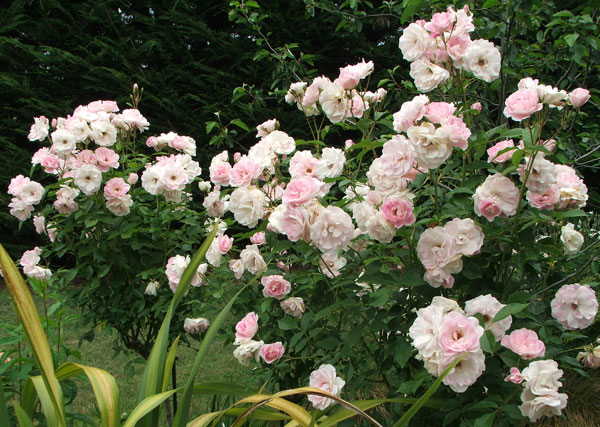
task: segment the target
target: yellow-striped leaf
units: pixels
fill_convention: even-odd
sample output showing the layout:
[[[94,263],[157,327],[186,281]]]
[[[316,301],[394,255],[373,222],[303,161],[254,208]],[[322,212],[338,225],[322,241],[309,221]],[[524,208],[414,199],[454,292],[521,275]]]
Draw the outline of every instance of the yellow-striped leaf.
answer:
[[[47,397],[54,408],[56,425],[61,426],[66,426],[66,420],[62,389],[55,375],[51,351],[34,304],[31,294],[22,276],[19,272],[14,263],[0,243],[0,264],[6,285],[10,292],[14,305],[32,348],[32,353],[40,371],[43,382],[47,390]],[[37,386],[38,396],[40,391]]]
[[[17,420],[19,424],[19,427],[34,427],[33,423],[31,419],[22,407],[15,403],[14,402],[13,406]]]
[[[177,391],[178,390],[169,390],[169,391],[150,396],[145,399],[137,405],[128,417],[122,427],[132,427],[137,426],[137,423],[147,414],[154,409]]]

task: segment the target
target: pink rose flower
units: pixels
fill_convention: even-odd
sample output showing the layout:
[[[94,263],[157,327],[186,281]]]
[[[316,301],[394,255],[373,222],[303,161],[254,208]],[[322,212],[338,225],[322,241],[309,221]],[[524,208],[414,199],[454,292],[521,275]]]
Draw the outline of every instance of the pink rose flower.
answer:
[[[585,104],[590,98],[590,94],[589,90],[582,88],[575,88],[569,95],[569,101],[574,107],[578,108]]]
[[[272,344],[265,344],[260,347],[259,354],[261,358],[266,362],[264,363],[271,364],[280,359],[283,355],[285,351],[284,347],[281,342],[277,342]]]
[[[441,12],[433,14],[430,22],[427,22],[423,27],[428,30],[432,33],[432,37],[436,37],[440,35],[445,32],[451,32],[454,22],[454,16],[449,12]]]
[[[394,129],[398,132],[405,132],[410,127],[417,124],[415,123],[422,119],[426,111],[426,106],[429,102],[429,98],[425,95],[418,95],[410,101],[403,103],[399,111],[393,114],[393,121]]]
[[[283,212],[280,225],[283,233],[287,235],[289,240],[293,242],[300,240],[308,241],[310,236],[310,228],[309,215],[307,209],[301,206],[300,207],[294,208],[289,207]]]
[[[105,147],[100,147],[95,150],[95,155],[98,169],[103,172],[107,171],[111,168],[118,168],[119,164],[119,157],[117,153],[110,149]]]
[[[291,285],[289,281],[285,280],[282,275],[271,275],[269,276],[263,276],[261,279],[261,283],[263,286],[263,295],[267,297],[271,297],[275,298],[279,300],[283,299],[289,293],[291,289]]]
[[[121,178],[111,178],[106,184],[104,188],[104,194],[106,199],[117,197],[122,197],[126,195],[130,188],[130,186]]]
[[[210,180],[216,185],[220,185],[229,186],[229,175],[232,168],[228,162],[220,162],[213,165],[211,165],[209,169],[210,175]]]
[[[457,110],[452,103],[440,102],[433,102],[425,105],[425,118],[433,123],[439,123],[453,114]]]
[[[539,340],[538,335],[534,331],[524,328],[515,330],[509,335],[504,336],[501,341],[501,345],[511,350],[519,355],[522,359],[532,359],[544,356],[546,348],[543,342]]]
[[[231,237],[222,234],[218,236],[217,240],[218,244],[218,248],[221,254],[224,255],[230,250],[233,244],[234,239]]]
[[[475,213],[480,216],[484,215],[491,223],[496,216],[511,216],[515,214],[519,203],[519,190],[513,182],[509,178],[497,173],[494,175],[488,176],[482,185],[477,188],[473,196]]]
[[[266,242],[265,232],[255,232],[250,238],[251,243],[253,244],[260,245],[267,243]]]
[[[139,178],[137,174],[132,172],[132,173],[129,174],[127,178],[127,183],[131,185],[132,185],[136,184]]]
[[[310,375],[309,386],[317,388],[330,393],[338,397],[345,384],[344,380],[337,376],[336,369],[331,365],[325,364],[320,366],[318,370],[313,371]],[[337,403],[332,399],[324,396],[308,394],[308,399],[316,409],[324,410],[332,404]]]
[[[242,340],[248,340],[252,339],[258,330],[258,316],[254,312],[250,312],[241,320],[236,324],[236,338]]]
[[[459,355],[466,352],[470,352],[479,349],[479,341],[484,332],[478,321],[475,317],[467,317],[456,311],[448,313],[443,319],[439,333],[439,344],[444,354],[448,356]]]
[[[414,224],[416,219],[413,210],[413,203],[409,200],[398,198],[388,198],[383,203],[381,207],[381,211],[385,218],[397,228]]]
[[[472,109],[476,110],[480,112],[482,109],[482,104],[479,102],[475,102],[469,107]]]
[[[310,227],[310,237],[314,244],[323,252],[334,252],[347,246],[353,238],[354,226],[351,217],[344,211],[340,208],[335,206],[328,206],[317,218],[315,222]]]
[[[450,143],[454,146],[465,150],[468,145],[468,140],[471,135],[471,132],[462,119],[462,118],[451,115],[441,121],[442,128],[448,131],[442,134],[449,136]]]
[[[261,175],[262,169],[256,162],[246,157],[244,157],[237,162],[229,172],[229,184],[234,187],[244,187],[249,186],[252,180],[257,179]]]
[[[543,104],[539,102],[537,91],[534,89],[520,89],[508,97],[505,102],[504,116],[511,118],[516,121],[521,121],[529,117],[536,112],[542,110]]]
[[[309,201],[317,194],[321,187],[321,182],[317,179],[310,176],[302,176],[297,178],[292,179],[286,188],[282,198],[283,203],[293,208],[297,207]]]
[[[575,284],[565,285],[560,288],[551,302],[552,315],[556,320],[562,324],[564,328],[569,330],[586,328],[594,322],[598,309],[598,302],[595,291],[588,285]]]
[[[517,367],[512,367],[510,370],[510,374],[505,378],[505,382],[511,382],[515,384],[521,384],[523,381],[523,377],[520,371]]]
[[[493,146],[486,150],[489,157],[488,162],[498,163],[502,163],[507,161],[511,159],[516,150],[512,149],[507,151],[501,154],[498,153],[510,147],[514,147],[514,142],[511,140],[504,140],[497,143]]]
[[[33,249],[24,252],[19,262],[22,268],[36,266],[40,261],[41,250],[38,246]]]

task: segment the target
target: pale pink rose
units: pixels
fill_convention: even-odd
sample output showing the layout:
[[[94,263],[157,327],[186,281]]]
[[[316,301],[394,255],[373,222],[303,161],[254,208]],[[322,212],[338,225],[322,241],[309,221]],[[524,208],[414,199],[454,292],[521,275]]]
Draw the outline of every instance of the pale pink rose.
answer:
[[[512,316],[509,316],[498,322],[493,322],[494,317],[505,305],[500,303],[499,301],[490,294],[482,295],[470,300],[465,303],[465,313],[470,316],[474,316],[476,313],[480,313],[483,317],[486,327],[490,329],[494,335],[496,341],[500,341],[512,324]]]
[[[284,312],[289,315],[300,319],[305,311],[305,305],[302,298],[298,297],[291,297],[280,302],[280,305]]]
[[[183,190],[188,182],[188,178],[185,170],[181,167],[175,164],[165,165],[165,166],[161,168],[160,173],[160,181],[165,190],[169,190],[179,192]]]
[[[119,197],[108,197],[105,204],[108,210],[112,213],[118,216],[122,216],[130,214],[130,208],[133,204],[133,201],[130,195],[126,195]]]
[[[266,297],[271,297],[275,298],[279,300],[283,299],[291,290],[291,286],[290,282],[286,280],[280,275],[272,275],[268,276],[263,276],[261,279],[261,283],[263,286],[263,295]]]
[[[323,87],[321,92],[319,95],[319,103],[327,117],[332,123],[336,123],[340,122],[350,115],[352,103],[343,88],[332,82],[327,82]]]
[[[410,64],[410,75],[414,80],[416,88],[421,92],[430,92],[441,84],[445,82],[450,76],[449,72],[445,69],[433,63],[426,59],[420,59]]]
[[[283,233],[287,235],[289,240],[293,242],[300,240],[308,241],[310,234],[310,224],[308,215],[308,211],[303,207],[302,206],[295,208],[287,207],[284,212],[280,220],[280,225]]]
[[[535,193],[531,191],[527,191],[526,196],[527,199],[532,206],[539,209],[554,209],[554,207],[559,201],[560,195],[558,185],[554,184],[547,190],[541,194]]]
[[[407,134],[409,138],[414,145],[416,153],[416,159],[418,164],[431,169],[439,167],[452,153],[452,146],[453,130],[449,127],[442,126],[436,129],[433,124],[426,122],[417,127],[414,126],[408,129]]]
[[[147,130],[150,124],[146,118],[141,114],[139,110],[135,109],[125,109],[122,113],[122,118],[125,123],[130,127],[134,127],[141,131]]]
[[[45,217],[41,215],[37,216],[33,216],[33,223],[37,234],[46,234]]]
[[[315,222],[310,227],[310,237],[313,243],[323,252],[334,252],[347,246],[353,237],[354,226],[351,217],[344,211],[340,208],[335,206],[328,206],[317,218]]]
[[[250,238],[251,243],[253,244],[260,245],[267,243],[266,242],[265,232],[255,232]]]
[[[498,163],[502,163],[510,160],[515,152],[515,149],[511,149],[501,154],[498,153],[508,148],[515,148],[513,140],[504,140],[497,143],[493,146],[487,149],[487,153],[489,157],[488,162]]]
[[[469,353],[456,367],[452,369],[444,379],[443,383],[449,386],[454,392],[461,393],[466,391],[468,387],[474,384],[481,375],[485,369],[485,356],[482,350],[478,349]],[[442,357],[440,365],[438,369],[438,375],[457,358],[454,356],[450,357]]]
[[[469,34],[454,34],[446,41],[446,46],[447,52],[454,62],[455,67],[462,65],[463,59],[472,41]]]
[[[551,390],[541,395],[534,394],[530,388],[525,387],[521,395],[521,399],[524,403],[518,407],[522,415],[528,417],[530,421],[535,422],[544,417],[560,416],[562,412],[561,411],[567,406],[568,395],[564,393],[559,393],[555,390]]]
[[[279,128],[279,122],[275,119],[271,119],[264,122],[256,127],[257,131],[258,131],[256,135],[257,138],[261,138],[266,136],[273,131]]]
[[[450,312],[443,318],[439,333],[439,344],[444,354],[449,356],[456,355],[457,357],[461,354],[467,352],[476,351],[479,347],[479,341],[484,331],[475,317],[467,317],[457,312]]]
[[[559,199],[555,207],[557,209],[580,208],[585,206],[588,198],[588,191],[587,187],[581,178],[578,177],[575,170],[571,167],[566,165],[555,165],[558,172],[557,178],[557,182],[559,194]]]
[[[203,201],[203,207],[207,210],[207,214],[212,217],[222,216],[225,211],[227,206],[226,199],[220,199],[220,191],[212,191],[206,195]]]
[[[327,147],[322,150],[321,159],[315,164],[315,174],[318,179],[322,180],[327,177],[330,178],[338,177],[342,174],[346,160],[344,153],[341,149],[331,147]]]
[[[391,242],[396,235],[396,229],[394,225],[387,220],[382,211],[375,211],[375,214],[367,219],[364,225],[365,230],[371,238],[376,240],[381,243],[387,243]]]
[[[310,108],[314,106],[318,100],[320,92],[330,80],[323,76],[314,79],[310,86],[306,87],[306,83],[295,86],[296,92],[304,92],[301,101],[301,106],[305,108]],[[290,91],[292,88],[290,86]]]
[[[417,317],[409,329],[409,335],[413,341],[413,346],[418,350],[420,355],[424,358],[429,358],[442,351],[439,342],[439,335],[444,315],[443,309],[439,306],[432,305],[417,310]]]
[[[479,102],[475,102],[469,107],[472,109],[476,110],[480,112],[482,109],[482,104]]]
[[[33,142],[34,141],[41,141],[45,139],[48,135],[49,131],[49,121],[45,116],[41,116],[34,118],[34,123],[31,127],[28,135],[28,139]]]
[[[528,118],[536,112],[542,110],[543,104],[539,102],[537,91],[533,89],[520,89],[512,94],[506,99],[505,104],[504,115],[511,118],[516,121],[521,121]]]
[[[403,29],[401,37],[399,39],[399,48],[401,49],[404,59],[412,62],[425,56],[432,48],[433,42],[428,31],[417,23],[411,23],[407,28]]]
[[[56,155],[47,147],[42,147],[36,151],[32,157],[31,162],[33,165],[38,164],[40,164],[47,156],[52,155]]]
[[[218,248],[221,254],[225,255],[231,248],[233,244],[234,239],[231,237],[222,234],[217,237]]]
[[[200,317],[195,319],[189,318],[184,319],[184,330],[191,334],[199,334],[206,331],[210,324],[209,320],[205,318]]]
[[[101,147],[96,149],[94,153],[97,163],[97,168],[103,172],[107,171],[111,168],[118,168],[119,164],[119,156],[112,149]]]
[[[519,355],[522,359],[532,359],[544,356],[546,349],[544,344],[538,337],[537,332],[524,328],[515,330],[509,335],[504,336],[501,341],[501,345],[511,350]]]
[[[523,381],[523,377],[520,371],[517,367],[512,367],[510,370],[510,374],[505,378],[505,382],[511,382],[515,384],[521,384]]]
[[[12,178],[8,187],[8,194],[18,197],[20,196],[22,189],[22,187],[26,184],[30,183],[32,181],[27,177],[22,176],[24,175],[19,175],[13,178]]]
[[[401,135],[395,135],[384,144],[382,156],[380,158],[381,165],[384,169],[384,173],[390,176],[397,177],[402,177],[410,171],[414,163],[416,157],[414,148],[408,139]]]
[[[433,228],[427,229],[421,234],[417,246],[417,250],[419,258],[426,269],[434,269],[442,267],[450,262],[453,257],[457,254],[454,235],[442,227],[437,226]]]
[[[471,42],[468,47],[463,57],[463,68],[468,71],[472,72],[475,77],[484,81],[491,82],[499,77],[501,65],[501,52],[495,47],[493,43],[487,40],[479,39]]]
[[[358,118],[362,118],[364,113],[369,107],[369,105],[361,95],[353,91],[353,95],[351,99],[351,116]]]
[[[519,190],[513,182],[509,178],[497,173],[487,177],[483,184],[478,187],[473,196],[475,213],[480,216],[485,216],[491,222],[497,216],[511,216],[515,214],[520,201],[519,197],[520,195]]]
[[[29,267],[23,268],[24,274],[32,278],[42,281],[48,280],[51,278],[52,274],[51,270],[37,265]]]
[[[239,259],[231,259],[228,264],[228,268],[233,272],[235,277],[239,280],[242,276],[245,270],[242,261]]]
[[[393,198],[387,198],[383,203],[381,207],[381,211],[384,217],[397,228],[414,224],[416,219],[413,210],[413,205],[411,201],[404,199],[391,197]]]
[[[325,364],[320,366],[318,370],[313,371],[310,375],[309,386],[317,388],[330,393],[338,397],[345,384],[344,380],[337,376],[336,369],[331,365]],[[318,395],[313,395],[309,394],[308,399],[316,409],[324,410],[331,405],[336,403],[336,401],[330,398]]]
[[[453,103],[439,102],[433,102],[425,105],[425,118],[433,123],[441,123],[445,119],[452,115],[456,110],[456,108]]]
[[[338,276],[341,274],[339,270],[345,266],[347,262],[346,258],[340,256],[336,253],[324,253],[319,260],[319,265],[323,274],[324,274],[328,277],[333,278]]]
[[[233,213],[236,220],[240,224],[251,228],[256,226],[258,222],[264,215],[264,213],[266,202],[264,193],[259,188],[239,187],[231,194],[227,209]]]
[[[89,103],[85,108],[90,112],[95,113],[103,111],[106,112],[115,112],[119,111],[119,109],[116,101],[108,100],[98,100]],[[79,108],[84,108],[80,106]]]
[[[266,264],[263,258],[258,249],[257,245],[247,245],[240,253],[240,258],[243,266],[245,270],[247,270],[252,274],[258,274],[266,268]]]
[[[354,89],[358,84],[360,80],[360,76],[357,71],[356,71],[350,67],[352,66],[348,66],[344,68],[340,68],[340,73],[338,78],[333,82],[346,90]]]
[[[40,261],[40,256],[42,252],[39,247],[35,247],[34,249],[25,251],[20,259],[19,263],[23,268],[36,266]]]
[[[41,162],[42,167],[44,168],[45,172],[53,174],[58,173],[58,171],[63,165],[63,164],[58,157],[52,154],[48,154],[50,155],[45,156]]]
[[[428,30],[432,33],[432,37],[437,37],[445,32],[449,32],[452,30],[454,23],[454,17],[452,13],[448,12],[441,12],[433,14],[430,22],[427,22],[423,27]]]
[[[304,204],[311,200],[319,191],[321,188],[321,182],[317,179],[310,176],[300,176],[302,177],[292,179],[288,185],[287,185],[282,198],[283,203],[289,207],[294,208]]]
[[[519,174],[522,182],[525,178],[526,170],[530,170],[527,180],[526,185],[528,189],[536,193],[541,194],[548,190],[556,183],[558,175],[558,170],[555,164],[547,160],[539,153],[533,160],[533,165],[531,165],[532,158],[527,156],[525,164],[519,168]]]
[[[236,338],[242,340],[248,340],[252,339],[258,330],[258,316],[255,312],[250,312],[241,320],[237,323],[235,327],[236,333]]]
[[[286,133],[278,130],[272,130],[262,141],[270,146],[270,150],[275,153],[282,155],[286,155],[290,154],[295,151],[296,147],[294,138],[290,136]]]
[[[259,165],[255,162],[247,157],[244,157],[238,161],[229,172],[229,184],[234,187],[248,187],[253,180],[258,179],[262,171]]]
[[[105,184],[104,191],[105,198],[122,197],[126,195],[130,188],[130,186],[121,178],[112,178]]]
[[[594,349],[590,349],[583,352],[579,352],[576,358],[586,367],[593,368],[591,369],[596,369],[600,368],[600,346],[596,346]]]
[[[285,351],[284,347],[281,342],[277,342],[272,344],[265,344],[261,346],[259,352],[260,356],[267,364],[271,364],[276,361],[280,359],[283,355]]]
[[[456,251],[463,255],[470,256],[478,253],[483,244],[484,239],[484,235],[482,230],[479,226],[475,224],[471,218],[464,219],[455,218],[444,225],[444,229],[450,233],[453,237]]]
[[[416,122],[422,119],[426,111],[426,106],[429,102],[429,98],[425,95],[418,95],[410,101],[404,102],[399,111],[393,114],[393,121],[394,129],[398,132],[404,132],[412,126],[416,125]]]
[[[423,279],[431,286],[438,289],[440,286],[446,289],[452,288],[454,284],[454,278],[452,275],[462,271],[463,265],[461,257],[454,257],[451,261],[444,265],[437,268],[430,269],[426,269]]]
[[[132,173],[129,174],[127,178],[127,183],[131,185],[132,185],[136,184],[139,178],[137,174],[132,172]]]
[[[20,193],[18,194],[18,198],[28,205],[34,205],[38,204],[41,200],[45,191],[44,187],[36,181],[30,181],[23,184],[20,188]]]
[[[353,146],[355,144],[353,140],[351,139],[347,139],[344,144],[346,150],[347,150]]]
[[[569,95],[569,100],[572,106],[579,108],[587,102],[590,98],[590,93],[587,89],[581,88],[575,88]]]
[[[442,128],[447,129],[449,137],[450,143],[454,146],[465,150],[468,145],[468,140],[471,135],[471,130],[465,126],[467,125],[463,122],[462,118],[451,115],[446,118],[441,120]]]
[[[560,288],[551,302],[552,315],[556,320],[562,324],[564,328],[569,330],[586,328],[594,323],[595,318],[598,311],[598,302],[595,291],[588,285],[575,284],[565,285]]]
[[[289,171],[290,175],[294,178],[298,178],[304,176],[316,176],[316,166],[318,159],[314,158],[311,152],[307,150],[302,151],[298,151],[294,154],[290,160]]]

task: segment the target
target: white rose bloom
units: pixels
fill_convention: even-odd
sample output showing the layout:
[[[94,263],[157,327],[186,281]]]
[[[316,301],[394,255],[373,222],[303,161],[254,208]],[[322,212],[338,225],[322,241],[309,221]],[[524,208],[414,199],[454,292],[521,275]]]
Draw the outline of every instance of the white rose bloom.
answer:
[[[565,104],[568,97],[568,93],[555,87],[550,86],[541,84],[537,86],[538,97],[540,102],[547,104],[552,108],[556,108],[561,109]]]
[[[157,295],[157,291],[160,285],[158,281],[153,280],[148,283],[148,284],[144,292],[146,295],[155,296]]]
[[[255,227],[260,219],[264,216],[265,200],[265,195],[259,188],[239,187],[232,193],[229,201],[228,210],[232,212],[237,222],[248,227]]]
[[[77,142],[82,142],[86,140],[90,136],[92,132],[86,121],[80,117],[74,117],[69,121],[68,130],[72,134]]]
[[[346,247],[350,242],[353,237],[354,227],[351,217],[339,207],[332,206],[328,206],[318,217],[314,223],[310,227],[310,237],[313,243],[323,252],[333,252]]]
[[[472,72],[476,78],[483,80],[489,83],[498,78],[500,73],[501,59],[500,51],[494,46],[494,44],[486,40],[480,39],[471,42],[463,58],[463,67],[468,71]]]
[[[98,146],[107,146],[105,147],[111,146],[115,144],[117,139],[117,129],[108,121],[98,120],[90,123],[91,131],[90,136]]]
[[[207,330],[210,324],[209,320],[205,318],[200,317],[195,319],[189,318],[184,319],[184,330],[191,334],[199,334]]]
[[[240,252],[240,257],[243,267],[251,273],[255,275],[259,273],[266,267],[266,263],[260,253],[257,245],[247,245],[245,249]]]
[[[215,238],[212,243],[205,255],[207,262],[211,265],[215,267],[219,267],[221,263],[222,258],[222,254],[219,248],[219,241]]]
[[[387,221],[381,211],[377,211],[376,213],[367,220],[365,225],[366,231],[370,237],[382,243],[388,243],[392,241],[396,234],[396,229],[393,224]]]
[[[433,126],[429,123],[424,123],[418,127],[414,126],[408,129],[408,134],[411,141],[417,141],[414,144],[416,154],[416,158],[419,165],[432,169],[439,167],[451,155],[453,147],[449,135],[449,130],[443,127],[437,128],[433,134],[430,133]]]
[[[401,178],[395,176],[391,176],[386,173],[387,172],[382,163],[381,158],[375,158],[366,174],[368,178],[368,182],[378,191],[388,194],[394,193],[402,188],[403,182]]]
[[[542,194],[552,187],[553,184],[557,182],[558,170],[553,163],[545,159],[542,155],[538,154],[535,158],[529,175],[527,179],[526,185],[528,189],[535,193]],[[525,165],[518,171],[522,181],[525,176],[525,171],[530,168],[531,161],[531,157],[527,157]]]
[[[316,164],[316,168],[315,172],[317,177],[322,180],[326,177],[331,178],[339,176],[342,174],[346,159],[343,151],[337,148],[327,147],[323,149],[321,159]]]
[[[152,166],[145,169],[141,177],[142,181],[142,187],[149,193],[153,195],[158,195],[162,193],[164,189],[162,182],[162,175],[161,168],[156,166]]]
[[[561,414],[561,410],[566,407],[568,398],[567,394],[556,391],[551,391],[543,395],[539,396],[533,393],[529,388],[525,388],[520,396],[523,403],[519,408],[523,416],[527,416],[533,423],[543,417],[560,416]]]
[[[52,143],[51,149],[61,156],[65,156],[73,152],[76,148],[76,138],[68,131],[63,129],[59,129],[54,131],[51,135]]]
[[[342,121],[350,114],[351,108],[351,100],[347,98],[346,94],[343,88],[334,83],[328,82],[325,85],[319,96],[319,102],[324,112],[332,123],[336,123]]]
[[[235,277],[239,280],[242,276],[245,270],[242,261],[239,259],[231,259],[228,264],[228,268],[233,272]]]
[[[269,216],[268,221],[270,227],[275,231],[280,234],[285,234],[285,233],[282,227],[282,220],[285,213],[287,209],[285,205],[282,204],[277,206]]]
[[[31,127],[28,135],[28,139],[33,142],[34,141],[41,141],[45,139],[48,135],[49,131],[49,122],[47,118],[43,116],[39,116],[41,117],[34,118],[34,123]]]
[[[81,191],[86,195],[91,195],[95,193],[100,189],[102,180],[102,173],[99,169],[94,166],[88,164],[84,164],[84,165],[77,169],[74,174],[74,182]]]
[[[512,324],[512,316],[509,316],[499,322],[493,322],[494,317],[505,305],[500,303],[499,301],[490,294],[482,295],[470,300],[465,303],[465,311],[468,316],[473,316],[477,313],[481,313],[486,326],[491,330],[495,337],[496,341],[500,341]]]
[[[264,345],[263,341],[246,340],[241,342],[238,347],[234,350],[233,355],[242,365],[249,366],[250,361],[254,358],[257,362],[259,357],[259,349]]]
[[[280,302],[280,305],[284,312],[289,315],[297,318],[301,318],[303,313],[305,312],[305,305],[302,298],[298,297],[291,297],[287,299]]]
[[[285,155],[290,154],[296,149],[296,145],[294,139],[286,133],[282,131],[276,130],[272,130],[263,140],[271,146],[275,153],[282,155],[285,154]]]
[[[522,371],[522,375],[525,382],[524,386],[530,389],[535,394],[539,396],[556,390],[563,385],[559,380],[563,375],[563,371],[558,368],[558,363],[555,361],[550,359],[531,362],[528,367]]]
[[[23,268],[23,272],[29,277],[42,281],[50,279],[52,273],[50,269],[44,268],[38,265],[33,266],[28,266]]]
[[[574,229],[574,225],[571,222],[561,228],[561,240],[563,243],[566,255],[572,255],[578,252],[584,242],[584,238],[582,234]]]
[[[358,203],[353,203],[352,206],[353,217],[359,229],[366,233],[367,230],[367,222],[376,215],[378,211],[369,201],[363,201]]]
[[[267,170],[270,174],[274,172],[274,162],[276,159],[276,155],[272,145],[264,138],[255,144],[249,149],[248,154],[248,158],[258,164],[263,170]]]
[[[129,194],[121,197],[110,198],[106,202],[106,206],[109,211],[117,216],[122,216],[130,214],[130,208],[133,204],[133,200]]]
[[[27,204],[34,205],[38,204],[41,200],[44,193],[44,187],[37,182],[33,181],[29,181],[22,186],[19,196],[20,199]]]
[[[411,63],[411,67],[410,76],[414,79],[415,85],[420,92],[429,92],[447,80],[450,76],[449,72],[445,69],[425,59],[421,59]]]
[[[433,44],[433,41],[428,31],[420,25],[412,22],[408,27],[404,29],[400,38],[399,39],[399,47],[402,52],[404,59],[411,62],[419,59],[425,55],[431,48]]]

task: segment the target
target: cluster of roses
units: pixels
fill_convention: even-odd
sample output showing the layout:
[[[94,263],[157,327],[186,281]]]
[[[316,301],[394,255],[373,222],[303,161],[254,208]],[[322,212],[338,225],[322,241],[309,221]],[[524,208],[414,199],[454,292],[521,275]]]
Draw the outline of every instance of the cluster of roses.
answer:
[[[373,72],[374,66],[372,61],[367,62],[363,60],[359,63],[340,68],[340,74],[333,82],[327,77],[323,76],[315,78],[309,86],[306,82],[296,82],[291,85],[285,97],[286,102],[290,104],[296,103],[297,107],[308,116],[318,115],[321,109],[332,123],[338,123],[350,117],[361,118],[366,110],[370,108],[372,104],[382,101],[387,93],[382,87],[375,92],[361,92],[356,89],[362,79],[366,78]]]
[[[417,246],[417,251],[420,261],[426,269],[424,279],[433,287],[451,288],[455,282],[452,274],[459,273],[463,268],[462,256],[471,256],[477,254],[483,245],[484,234],[480,227],[470,218],[464,219],[456,218],[442,226],[426,229],[420,236]]]
[[[17,177],[12,178],[8,188],[8,194],[12,195],[13,197],[9,203],[10,213],[21,221],[24,221],[30,217],[35,205],[39,204],[44,194],[44,187],[39,183],[21,175],[15,176]]]
[[[456,108],[453,103],[439,102],[430,102],[426,95],[418,95],[410,101],[403,103],[400,110],[393,115],[394,121],[394,130],[406,133],[414,151],[414,155],[409,155],[403,146],[405,158],[401,158],[405,165],[411,158],[415,160],[421,171],[439,167],[452,153],[453,146],[463,150],[467,148],[471,132],[460,116],[454,115]]]
[[[185,192],[186,186],[195,180],[195,178],[201,174],[201,169],[198,162],[192,160],[192,157],[188,154],[173,154],[169,156],[159,156],[156,162],[151,164],[146,164],[145,169],[141,176],[142,186],[147,192],[153,195],[163,195],[167,201],[178,203],[182,202]]]
[[[181,136],[173,132],[166,133],[161,133],[158,137],[152,136],[147,139],[146,144],[149,147],[154,148],[155,151],[161,151],[167,146],[188,155],[192,157],[196,155],[196,143],[193,138],[186,136]]]
[[[449,7],[446,12],[435,13],[429,22],[419,20],[411,24],[403,30],[399,43],[404,59],[411,62],[410,73],[418,90],[422,92],[429,92],[450,78],[451,72],[455,69],[462,69],[473,74],[476,78],[489,82],[498,78],[501,66],[501,54],[492,42],[482,39],[472,40],[469,33],[475,30],[471,11],[466,4],[463,9],[456,11]]]
[[[39,247],[35,247],[34,249],[25,251],[20,259],[19,263],[24,272],[27,276],[41,281],[50,279],[49,278],[53,275],[50,269],[39,266],[40,260],[40,256],[42,252]]]
[[[278,360],[283,356],[285,349],[281,342],[266,344],[262,341],[256,341],[252,339],[258,331],[258,316],[255,312],[250,312],[241,320],[236,325],[236,339],[234,343],[237,347],[233,353],[237,360],[242,364],[248,366],[252,359],[258,360],[260,356],[266,364],[271,364]]]

